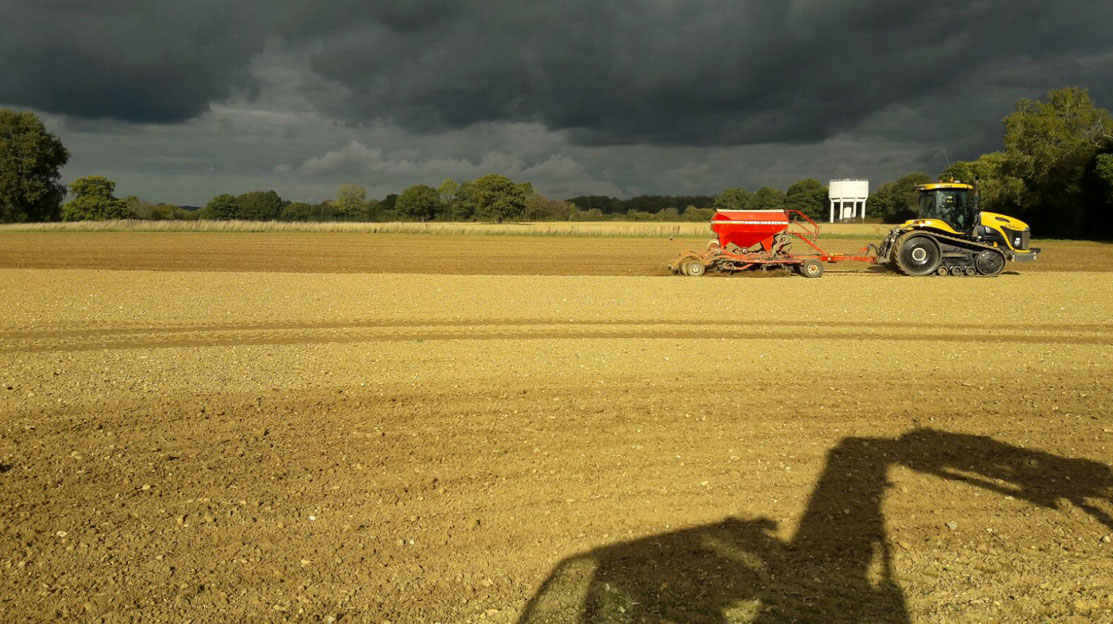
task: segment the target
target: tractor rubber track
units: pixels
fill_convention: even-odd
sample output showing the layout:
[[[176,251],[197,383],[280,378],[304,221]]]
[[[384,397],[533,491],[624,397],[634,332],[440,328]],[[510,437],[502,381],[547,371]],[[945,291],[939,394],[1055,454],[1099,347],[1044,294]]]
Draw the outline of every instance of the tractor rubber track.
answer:
[[[950,268],[957,267],[964,269],[971,266],[975,269],[977,277],[994,277],[1000,274],[1009,258],[1000,249],[992,245],[926,230],[909,230],[894,239],[889,249],[889,263],[900,272],[909,275],[913,275],[902,267],[898,257],[899,251],[906,240],[915,236],[926,236],[936,241],[939,245],[941,254],[940,267],[946,267],[949,275],[953,275]],[[977,256],[986,251],[1000,255],[1000,262],[997,270],[983,271],[977,264]]]

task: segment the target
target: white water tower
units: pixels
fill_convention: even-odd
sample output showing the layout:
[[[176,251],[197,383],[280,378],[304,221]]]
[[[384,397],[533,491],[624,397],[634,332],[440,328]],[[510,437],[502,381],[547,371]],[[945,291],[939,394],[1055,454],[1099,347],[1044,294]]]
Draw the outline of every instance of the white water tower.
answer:
[[[829,181],[830,221],[858,218],[865,218],[865,208],[869,184],[867,179],[835,179]]]

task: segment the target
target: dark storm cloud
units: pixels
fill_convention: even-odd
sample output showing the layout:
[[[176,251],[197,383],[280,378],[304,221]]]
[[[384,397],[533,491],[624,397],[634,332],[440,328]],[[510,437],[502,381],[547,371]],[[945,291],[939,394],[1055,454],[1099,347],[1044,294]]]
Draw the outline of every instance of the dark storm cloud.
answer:
[[[147,122],[173,122],[191,118],[206,110],[210,102],[224,100],[235,91],[250,91],[253,87],[248,70],[249,62],[259,51],[268,31],[256,18],[250,2],[149,2],[118,0],[87,2],[52,0],[1,0],[0,5],[0,102],[82,117]]]
[[[68,3],[20,3],[0,25],[0,70],[15,79],[0,82],[0,100],[73,115],[139,120],[187,119],[233,92],[252,88],[248,64],[269,45],[306,57],[313,72],[341,86],[315,102],[322,110],[347,121],[391,120],[412,131],[435,132],[486,121],[538,121],[584,144],[728,145],[767,142],[813,142],[859,128],[895,138],[921,136],[930,124],[981,129],[973,142],[982,142],[1018,95],[1034,95],[1064,84],[1088,85],[1108,107],[1112,13],[1106,3],[1089,0],[1050,2],[992,0],[924,3],[847,0],[686,1],[658,0],[528,2],[508,0],[361,2],[351,0],[298,3],[96,3],[84,12],[62,9]]]
[[[748,2],[583,2],[544,3],[524,10],[519,3],[478,2],[459,12],[460,19],[425,22],[426,28],[395,30],[373,20],[350,20],[338,40],[325,38],[312,60],[315,71],[347,86],[355,96],[338,103],[337,112],[356,119],[388,115],[410,128],[433,130],[487,120],[520,119],[540,121],[550,128],[569,129],[580,143],[734,144],[764,142],[810,142],[855,128],[871,115],[890,107],[906,107],[926,122],[958,121],[988,112],[982,106],[1003,106],[992,97],[995,90],[1033,94],[1072,80],[1103,88],[1108,78],[1078,65],[1076,57],[1108,52],[1109,7],[1092,1],[893,3],[837,0]],[[887,127],[886,132],[916,135],[923,127]],[[990,120],[999,119],[1008,109],[992,108]]]

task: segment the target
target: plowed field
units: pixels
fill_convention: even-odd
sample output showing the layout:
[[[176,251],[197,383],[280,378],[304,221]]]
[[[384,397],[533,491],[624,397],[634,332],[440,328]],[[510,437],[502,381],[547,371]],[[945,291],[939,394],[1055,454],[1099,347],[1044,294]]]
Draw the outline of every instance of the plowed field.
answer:
[[[563,236],[504,236],[405,234],[302,233],[236,233],[18,232],[0,231],[0,268],[72,268],[174,271],[216,271],[362,273],[410,274],[415,273],[470,275],[564,275],[647,276],[666,275],[666,264],[683,249],[703,250],[712,236],[672,240],[664,238],[582,238]],[[1035,241],[1045,251],[1038,262],[1008,268],[1028,272],[1061,271],[1113,271],[1113,250],[1109,244],[1069,241]],[[879,239],[821,239],[825,251],[852,254]],[[846,263],[827,267],[830,272],[868,272],[870,265]],[[807,251],[802,243],[796,243],[799,254]]]
[[[996,278],[905,278],[844,267],[819,279],[683,278],[657,275],[675,251],[667,241],[325,234],[26,234],[0,235],[0,621],[602,622],[1044,622],[1113,622],[1113,274],[1076,270],[1113,266],[1109,245],[1045,243],[1045,258]],[[440,251],[436,256],[411,255],[414,240]]]

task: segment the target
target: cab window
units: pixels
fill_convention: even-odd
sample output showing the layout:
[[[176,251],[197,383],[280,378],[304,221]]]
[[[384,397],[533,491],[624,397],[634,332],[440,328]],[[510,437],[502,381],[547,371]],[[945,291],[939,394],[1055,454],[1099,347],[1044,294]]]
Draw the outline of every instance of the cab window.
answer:
[[[964,231],[970,227],[971,221],[970,207],[968,201],[968,193],[964,190],[937,190],[921,194],[920,201],[920,218],[931,218],[943,220],[957,231]]]

